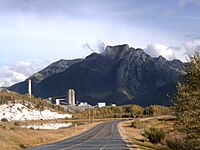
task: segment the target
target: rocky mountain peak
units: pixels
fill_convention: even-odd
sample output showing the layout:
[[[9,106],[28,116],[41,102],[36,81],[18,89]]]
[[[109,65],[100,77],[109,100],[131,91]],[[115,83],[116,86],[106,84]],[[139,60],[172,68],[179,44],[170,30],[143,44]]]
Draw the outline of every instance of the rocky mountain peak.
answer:
[[[121,45],[113,46],[107,46],[104,52],[103,51],[103,55],[104,55],[114,60],[114,59],[118,59],[116,58],[120,57],[121,53],[123,53],[129,50],[129,45],[125,44]]]

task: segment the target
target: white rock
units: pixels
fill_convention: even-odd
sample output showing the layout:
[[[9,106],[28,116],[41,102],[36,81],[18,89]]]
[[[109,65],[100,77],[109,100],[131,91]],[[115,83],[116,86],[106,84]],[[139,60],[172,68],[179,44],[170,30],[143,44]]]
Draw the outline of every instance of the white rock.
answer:
[[[6,104],[0,105],[0,121],[3,118],[7,118],[9,122],[10,121],[16,121],[33,120],[41,120],[41,119],[45,120],[54,119],[59,119],[70,118],[73,116],[69,114],[58,114],[57,112],[53,112],[48,109],[41,111],[34,109],[30,109],[26,106],[23,105],[19,103],[15,103],[17,104]]]

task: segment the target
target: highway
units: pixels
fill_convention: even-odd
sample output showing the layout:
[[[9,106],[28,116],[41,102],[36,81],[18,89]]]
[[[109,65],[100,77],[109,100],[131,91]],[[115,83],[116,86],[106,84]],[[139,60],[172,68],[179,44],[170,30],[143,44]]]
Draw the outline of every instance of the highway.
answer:
[[[92,128],[78,135],[65,139],[61,141],[45,145],[34,147],[26,149],[27,150],[127,150],[130,148],[126,147],[126,145],[124,141],[123,141],[119,133],[117,125],[120,121],[108,121],[110,122],[106,122],[99,124]]]

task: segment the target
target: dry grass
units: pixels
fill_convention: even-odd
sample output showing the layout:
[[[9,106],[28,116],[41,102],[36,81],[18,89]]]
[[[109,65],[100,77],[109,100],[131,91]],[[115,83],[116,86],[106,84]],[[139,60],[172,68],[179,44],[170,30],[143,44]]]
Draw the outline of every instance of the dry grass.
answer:
[[[148,142],[147,139],[140,133],[144,133],[144,131],[149,129],[153,127],[156,128],[163,129],[165,133],[169,133],[169,132],[173,131],[173,121],[167,121],[167,119],[161,119],[164,118],[169,118],[165,116],[166,117],[161,117],[157,118],[155,117],[147,118],[143,118],[136,121],[137,124],[136,125],[137,129],[132,127],[132,121],[128,121],[120,123],[119,128],[121,132],[121,133],[128,142],[132,143],[131,147],[135,149],[147,150],[151,150],[162,149],[162,146]],[[140,121],[140,123],[137,122]]]
[[[126,121],[128,122],[123,122],[119,124],[119,128],[122,135],[126,141],[132,143],[132,145],[130,145],[130,149],[131,148],[139,150],[152,150],[156,149],[154,145],[148,142],[145,142],[145,139],[147,139],[143,136],[141,134],[142,129],[136,129],[132,127],[131,126],[131,121]]]
[[[24,148],[52,142],[66,138],[84,131],[98,123],[93,123],[80,125],[76,127],[76,133],[74,127],[70,127],[65,129],[53,130],[34,130],[22,128],[20,126],[16,126],[13,122],[8,122],[10,123],[0,123],[0,150],[19,150]]]

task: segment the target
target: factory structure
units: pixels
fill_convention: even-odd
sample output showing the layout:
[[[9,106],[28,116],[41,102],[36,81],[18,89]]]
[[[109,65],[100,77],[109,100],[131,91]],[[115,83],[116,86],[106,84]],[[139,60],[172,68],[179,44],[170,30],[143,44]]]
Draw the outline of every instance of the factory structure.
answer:
[[[76,102],[75,97],[75,90],[73,89],[69,89],[67,93],[69,94],[67,94],[68,96],[68,105],[75,105],[76,104],[75,100]],[[67,96],[66,95],[66,97],[67,97]]]
[[[49,99],[53,104],[60,105],[67,105],[76,106],[76,102],[77,104],[76,100],[75,91],[74,89],[68,89],[66,92],[66,98],[60,98],[62,99],[57,98],[53,97],[55,98],[49,98]],[[28,83],[28,93],[30,98],[31,98],[32,92],[31,78],[30,80],[29,78]],[[99,102],[96,107],[105,107],[106,105],[106,103],[104,102]],[[87,102],[80,102],[78,106],[86,106],[88,105]],[[111,106],[116,106],[116,104],[112,104]]]
[[[54,98],[56,97],[52,98],[51,97],[51,102],[57,105],[68,105],[75,106],[76,104],[75,94],[75,90],[73,89],[68,89],[66,92],[66,96],[63,96],[66,98]]]

